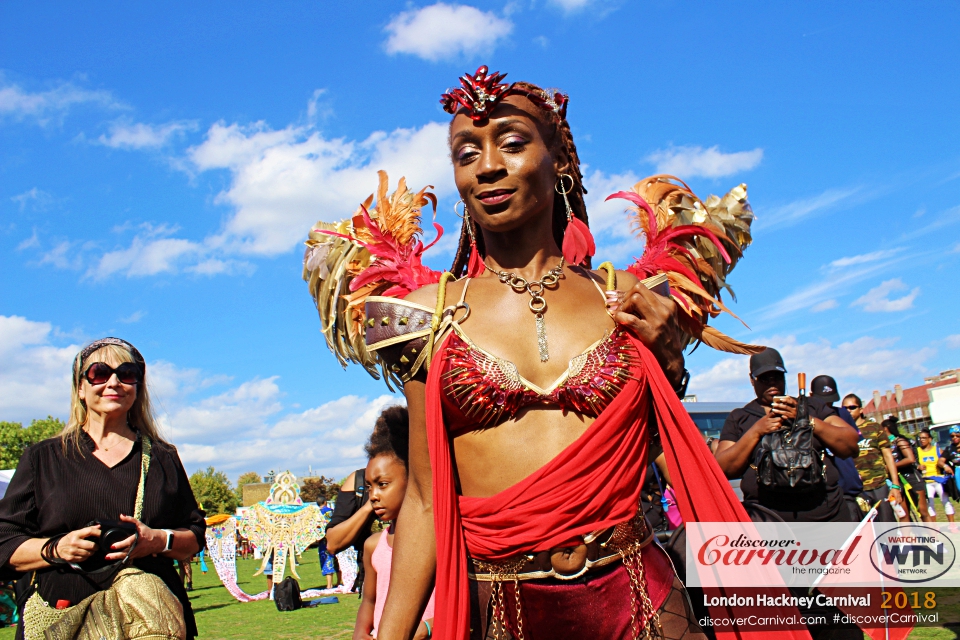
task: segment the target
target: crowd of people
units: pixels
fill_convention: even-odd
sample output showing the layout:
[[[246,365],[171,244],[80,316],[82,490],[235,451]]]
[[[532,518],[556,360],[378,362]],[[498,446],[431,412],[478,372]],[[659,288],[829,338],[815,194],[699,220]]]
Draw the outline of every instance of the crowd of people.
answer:
[[[804,399],[811,419],[814,455],[822,460],[824,481],[810,491],[778,490],[774,487],[758,485],[756,463],[761,453],[761,441],[766,434],[779,431],[797,417],[797,399],[786,395],[786,368],[779,352],[770,348],[750,358],[750,379],[757,399],[730,414],[719,437],[715,453],[718,462],[729,479],[740,479],[744,499],[774,510],[783,521],[814,522],[856,522],[877,509],[876,520],[884,522],[936,521],[935,499],[939,497],[947,520],[953,523],[955,511],[951,499],[960,500],[956,477],[957,464],[960,460],[960,427],[950,428],[951,444],[943,449],[935,443],[929,430],[921,429],[913,441],[901,434],[897,416],[889,416],[879,424],[863,415],[863,401],[854,393],[845,395],[839,407],[834,404],[841,401],[835,378],[822,374],[811,381],[810,395]]]

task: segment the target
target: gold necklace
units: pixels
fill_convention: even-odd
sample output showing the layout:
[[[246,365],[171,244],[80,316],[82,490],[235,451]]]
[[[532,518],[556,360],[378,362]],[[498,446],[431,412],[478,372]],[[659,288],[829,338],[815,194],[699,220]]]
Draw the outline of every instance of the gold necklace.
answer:
[[[562,276],[565,261],[562,257],[559,265],[552,269],[539,279],[531,282],[511,272],[499,271],[488,266],[487,267],[492,272],[498,276],[500,282],[508,285],[517,293],[527,292],[531,297],[528,307],[536,315],[536,328],[539,353],[541,362],[549,361],[549,355],[543,315],[547,308],[547,304],[543,296],[544,289],[555,287]]]

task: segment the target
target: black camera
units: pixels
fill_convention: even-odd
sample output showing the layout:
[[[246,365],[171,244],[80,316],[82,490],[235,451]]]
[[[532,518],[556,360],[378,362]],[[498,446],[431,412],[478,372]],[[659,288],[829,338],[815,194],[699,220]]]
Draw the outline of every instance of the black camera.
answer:
[[[132,536],[136,536],[134,542],[137,541],[138,532],[135,524],[117,521],[96,519],[88,523],[87,526],[100,526],[100,534],[99,538],[93,539],[97,541],[100,554],[105,555],[115,551],[112,546]]]

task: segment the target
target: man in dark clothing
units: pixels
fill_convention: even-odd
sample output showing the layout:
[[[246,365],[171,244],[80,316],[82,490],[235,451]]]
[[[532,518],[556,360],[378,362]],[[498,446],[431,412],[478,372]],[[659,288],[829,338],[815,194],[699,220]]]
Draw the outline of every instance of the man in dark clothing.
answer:
[[[848,507],[853,515],[859,519],[863,514],[856,499],[863,491],[863,483],[857,468],[855,460],[856,455],[849,458],[836,458],[829,449],[825,452],[830,456],[839,474],[839,484],[843,492]],[[854,419],[846,408],[833,406],[840,401],[837,383],[833,377],[826,375],[818,375],[811,381],[810,390],[810,395],[837,411],[839,417],[857,432],[859,441],[859,436]]]
[[[756,470],[750,465],[755,464],[762,436],[785,427],[785,422],[795,419],[798,405],[797,399],[785,396],[785,367],[781,356],[775,349],[768,349],[750,358],[750,377],[757,399],[729,415],[720,435],[720,442],[715,455],[720,466],[729,479],[741,478],[741,488],[745,501],[753,501],[777,512],[785,521],[848,522],[857,520],[846,506],[833,458],[848,458],[857,453],[857,432],[839,418],[835,409],[816,398],[807,398],[807,404],[813,430],[813,447],[818,454],[828,448],[834,456],[824,456],[826,482],[823,489],[794,494],[787,492],[770,493],[758,485]]]
[[[371,529],[375,514],[369,501],[364,479],[365,469],[360,469],[346,479],[338,493],[333,514],[325,532],[328,553],[334,555],[351,546],[357,551],[358,575],[353,589],[358,592],[362,589],[364,572],[363,551],[365,541],[371,534]]]

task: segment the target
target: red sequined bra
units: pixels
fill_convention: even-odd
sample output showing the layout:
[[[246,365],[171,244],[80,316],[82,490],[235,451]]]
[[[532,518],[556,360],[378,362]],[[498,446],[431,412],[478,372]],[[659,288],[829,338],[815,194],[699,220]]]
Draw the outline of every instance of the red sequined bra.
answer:
[[[639,357],[624,329],[617,328],[570,361],[566,372],[547,389],[542,389],[519,374],[516,365],[479,347],[471,341],[455,321],[445,351],[438,361],[441,365],[442,404],[450,432],[461,432],[491,427],[514,417],[522,408],[535,404],[557,405],[565,412],[571,411],[595,418],[616,396],[634,375],[631,370],[639,367]]]

